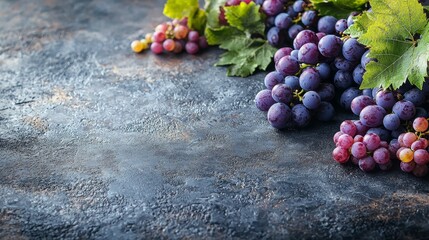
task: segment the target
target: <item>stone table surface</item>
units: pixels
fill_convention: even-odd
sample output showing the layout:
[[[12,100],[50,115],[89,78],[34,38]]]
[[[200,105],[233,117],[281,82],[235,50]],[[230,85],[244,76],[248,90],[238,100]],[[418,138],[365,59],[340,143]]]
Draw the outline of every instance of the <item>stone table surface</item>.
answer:
[[[248,78],[228,78],[224,68],[212,67],[221,51],[212,49],[198,55],[158,56],[148,53],[132,54],[128,44],[165,20],[161,13],[164,1],[68,0],[5,0],[0,2],[0,239],[267,239],[429,239],[429,187],[427,179],[419,179],[398,170],[365,174],[354,166],[342,166],[331,160],[332,136],[337,130],[341,121],[352,116],[342,113],[330,124],[314,124],[305,130],[280,132],[272,129],[261,112],[254,107],[253,98],[263,87],[264,72]]]

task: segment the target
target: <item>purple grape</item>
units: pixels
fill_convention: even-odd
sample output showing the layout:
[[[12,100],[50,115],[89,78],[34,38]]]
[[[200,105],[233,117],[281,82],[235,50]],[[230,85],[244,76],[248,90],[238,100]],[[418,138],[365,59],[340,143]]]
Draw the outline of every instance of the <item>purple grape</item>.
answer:
[[[300,32],[299,32],[293,42],[294,49],[300,49],[304,44],[308,43],[312,43],[316,44],[318,43],[318,39],[317,34],[310,30],[304,30]]]
[[[309,68],[304,69],[299,78],[300,87],[306,91],[312,91],[316,90],[319,86],[320,81],[320,76],[316,69],[311,67]]]
[[[299,79],[297,76],[288,76],[284,78],[285,82],[285,85],[292,89],[292,91],[299,90],[300,90]]]
[[[300,62],[314,65],[318,63],[319,55],[319,53],[317,45],[313,43],[305,43],[299,50],[298,57],[298,61]]]
[[[375,100],[376,97],[376,94],[383,89],[380,89],[382,88],[376,87],[372,89],[372,96]]]
[[[292,24],[293,19],[288,15],[290,14],[285,13],[281,13],[275,17],[275,23],[274,21],[275,26],[279,28],[280,29],[288,29]]]
[[[293,50],[290,55],[292,57],[296,60],[298,60],[299,52],[299,50]]]
[[[205,49],[209,47],[209,45],[205,36],[200,36],[199,39],[198,43],[200,48],[201,49]]]
[[[363,142],[368,150],[369,151],[373,151],[380,147],[380,144],[381,140],[379,136],[377,134],[373,133],[369,133],[364,136]]]
[[[320,41],[320,39],[326,36],[326,34],[322,32],[317,32],[316,35],[317,36],[319,41]]]
[[[336,147],[333,151],[332,157],[333,155],[334,160],[342,164],[347,162],[349,160],[350,156],[350,155],[347,149],[344,149],[340,147]]]
[[[314,26],[317,21],[317,12],[312,10],[307,10],[309,11],[305,11],[302,16],[301,21],[305,26]]]
[[[276,71],[274,71],[267,74],[264,79],[264,83],[267,88],[267,89],[271,90],[274,86],[280,83],[284,83],[284,78],[282,74]]]
[[[274,61],[276,65],[278,62],[282,57],[290,55],[290,54],[293,49],[289,47],[284,47],[279,49],[278,49],[275,54],[274,57]]]
[[[350,149],[354,142],[354,138],[347,134],[342,134],[338,139],[336,146],[340,147],[344,149]]]
[[[351,154],[355,157],[359,159],[365,158],[367,155],[367,149],[364,143],[360,142],[354,142],[351,148]]]
[[[266,28],[268,29],[274,26],[275,16],[268,16],[265,22]]]
[[[357,129],[357,135],[361,135],[364,136],[366,134],[369,129],[370,128],[366,126],[359,120],[355,121],[354,122],[354,123]]]
[[[360,95],[362,96],[358,96],[352,100],[351,105],[351,110],[354,114],[359,116],[360,112],[367,106],[376,104],[374,100],[370,97],[365,95]]]
[[[301,12],[303,12],[306,5],[305,1],[301,0],[297,0],[299,1],[295,1],[292,6],[294,11],[298,13]]]
[[[334,118],[335,114],[335,110],[332,104],[328,102],[324,101],[322,101],[319,106],[317,110],[316,118],[320,121],[330,121]]]
[[[415,107],[418,107],[424,104],[426,99],[426,97],[425,93],[417,88],[415,88],[408,90],[404,95],[404,99],[413,103]]]
[[[344,58],[340,56],[341,57],[336,57],[334,61],[335,66],[338,70],[349,71],[347,72],[352,72],[357,65],[358,64],[357,62],[353,62],[349,61]]]
[[[357,39],[351,38],[344,42],[342,51],[344,58],[350,61],[356,61],[360,60],[362,56],[366,50],[364,46],[357,42],[359,41],[355,40]]]
[[[373,89],[364,89],[363,91],[363,95],[364,95],[368,96],[372,98],[373,97],[372,92]]]
[[[382,91],[378,91],[375,98],[376,102],[376,104],[382,107],[387,110],[391,110],[393,106],[396,102],[396,99],[394,94],[392,91],[380,90]]]
[[[346,89],[352,86],[353,82],[353,78],[351,73],[347,71],[346,71],[341,70],[337,71],[334,77],[334,84],[337,88],[342,89]]]
[[[349,88],[343,92],[340,98],[340,105],[346,110],[351,110],[351,103],[353,100],[355,98],[360,95],[361,95],[361,91],[358,89],[354,87],[350,87],[352,88]]]
[[[296,18],[298,16],[299,12],[294,11],[294,10],[292,6],[288,6],[286,12],[291,18]]]
[[[396,114],[392,113],[386,115],[383,120],[383,126],[387,129],[391,131],[398,129],[401,123],[399,118]]]
[[[403,100],[396,102],[392,109],[393,112],[398,115],[398,117],[402,120],[407,121],[412,119],[415,114],[416,110],[414,105],[412,102],[404,100]]]
[[[368,156],[359,160],[359,167],[362,171],[367,172],[373,171],[375,169],[376,163],[373,158],[374,157]]]
[[[276,103],[276,101],[272,98],[272,94],[271,90],[265,89],[264,89],[257,94],[255,98],[255,103],[257,108],[262,111],[268,111],[272,105]]]
[[[305,93],[303,97],[302,102],[304,106],[311,110],[317,109],[319,106],[321,102],[321,99],[319,95],[314,91],[309,91]]]
[[[361,84],[363,80],[363,76],[365,72],[365,70],[360,63],[359,65],[357,65],[353,72],[352,77],[353,75],[353,79],[356,84],[361,85]]]
[[[321,18],[320,17],[318,24],[318,30],[319,32],[323,32],[327,34],[334,34],[335,32],[335,25],[337,21],[337,20],[335,17],[331,16],[325,16]]]
[[[273,127],[278,129],[282,129],[286,127],[292,116],[291,110],[286,104],[282,103],[276,103],[272,105],[268,111],[267,116],[268,120]]]
[[[299,32],[303,31],[304,29],[301,25],[295,24],[296,25],[292,25],[288,30],[288,35],[290,39],[295,39]]]
[[[361,58],[361,64],[363,68],[366,68],[366,66],[371,60],[372,59],[368,58],[368,53],[369,55],[370,50],[368,50],[365,52],[364,53]]]
[[[386,113],[385,109],[377,105],[372,105],[365,107],[361,112],[359,116],[361,122],[365,125],[372,128],[377,127],[382,125],[384,116],[386,115]]]
[[[389,150],[383,147],[376,149],[373,154],[373,158],[376,163],[381,164],[387,164],[390,160],[390,155]]]
[[[340,131],[353,137],[355,136],[357,132],[357,128],[353,121],[351,120],[346,120],[342,122],[340,126]]]
[[[288,104],[289,103],[292,101],[293,94],[291,88],[289,88],[286,84],[280,83],[282,84],[277,84],[272,90],[272,97],[276,102],[280,102]]]
[[[343,43],[340,38],[334,35],[327,35],[321,39],[320,40],[318,44],[318,48],[321,54],[326,57],[330,58],[339,56],[341,53]]]
[[[311,120],[311,116],[309,111],[305,106],[301,104],[296,104],[292,109],[292,119],[294,123],[295,123],[297,127],[303,127],[307,126],[310,122]]]
[[[387,130],[383,128],[370,128],[369,130],[368,128],[367,134],[372,133],[373,133],[379,136],[382,141],[386,141],[386,142],[391,140],[391,135],[390,131]]]
[[[414,153],[414,162],[419,165],[425,165],[429,163],[429,154],[427,150],[425,149],[416,149]]]
[[[388,148],[391,156],[391,159],[394,159],[396,156],[396,154],[399,148],[401,147],[397,139],[392,139],[389,144]]]
[[[284,35],[279,28],[275,27],[271,27],[267,33],[267,39],[269,43],[273,46],[278,47],[276,46],[281,46],[283,45],[285,40]]]
[[[321,99],[321,101],[325,101],[329,102],[333,100],[335,96],[335,86],[329,83],[321,83],[320,82],[319,87],[316,91],[319,95]]]
[[[319,73],[320,76],[322,80],[326,80],[328,79],[330,75],[330,70],[331,72],[329,64],[325,63],[320,63],[316,68],[316,69]]]
[[[341,34],[348,28],[347,24],[347,20],[343,19],[339,19],[335,24],[335,29],[337,33]]]
[[[347,26],[349,27],[354,24],[354,18],[360,14],[357,12],[353,12],[348,16],[347,21]]]
[[[282,2],[279,0],[265,0],[263,4],[262,3],[262,8],[261,8],[264,13],[269,16],[274,16],[282,12],[284,7]]]
[[[410,173],[411,172],[415,169],[416,163],[413,161],[407,163],[403,162],[400,162],[400,167],[402,171]]]
[[[285,56],[280,59],[276,67],[276,70],[285,76],[295,75],[300,69],[300,66],[297,60],[290,56]]]
[[[199,47],[197,43],[193,42],[187,42],[185,46],[185,48],[186,52],[193,55],[198,53],[199,49]]]

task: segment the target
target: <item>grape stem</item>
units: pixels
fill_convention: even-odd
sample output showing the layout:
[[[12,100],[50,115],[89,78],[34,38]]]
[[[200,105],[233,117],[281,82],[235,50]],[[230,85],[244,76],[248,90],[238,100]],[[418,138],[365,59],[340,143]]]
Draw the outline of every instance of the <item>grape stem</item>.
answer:
[[[296,100],[297,99],[302,102],[304,92],[305,92],[302,88],[301,91],[296,90],[293,92],[293,96]]]

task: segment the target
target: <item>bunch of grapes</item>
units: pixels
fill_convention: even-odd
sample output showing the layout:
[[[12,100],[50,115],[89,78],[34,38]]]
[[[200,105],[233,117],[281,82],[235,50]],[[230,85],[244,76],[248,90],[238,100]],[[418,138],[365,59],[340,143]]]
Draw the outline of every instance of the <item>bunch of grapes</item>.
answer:
[[[150,33],[146,34],[144,39],[140,40],[136,40],[131,43],[131,47],[134,52],[138,53],[146,49],[150,48],[151,51],[156,54],[160,54],[164,52],[168,52],[179,53],[185,51],[190,54],[197,54],[200,50],[208,47],[207,39],[196,31],[188,28],[187,23],[187,19],[185,18],[181,20],[175,19],[170,22],[166,22],[158,25],[155,29],[154,33]]]

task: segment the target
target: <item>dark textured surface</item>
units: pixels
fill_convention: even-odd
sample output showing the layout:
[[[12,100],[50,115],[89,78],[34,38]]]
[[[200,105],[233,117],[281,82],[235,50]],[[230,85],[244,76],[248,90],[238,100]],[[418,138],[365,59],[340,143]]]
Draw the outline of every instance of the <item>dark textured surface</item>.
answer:
[[[247,79],[225,77],[225,69],[212,67],[219,53],[214,49],[197,56],[182,55],[157,57],[149,53],[137,55],[130,52],[129,43],[165,19],[161,16],[163,1],[62,1],[58,0],[20,1],[0,1],[0,239],[121,239],[156,238],[218,239],[231,238],[256,239],[265,238],[316,239],[375,238],[424,239],[429,237],[429,210],[428,181],[395,171],[383,173],[366,174],[354,167],[337,165],[331,158],[332,138],[342,119],[351,116],[341,115],[332,124],[316,124],[307,130],[282,133],[273,130],[253,104],[254,95],[263,88],[263,72]]]

